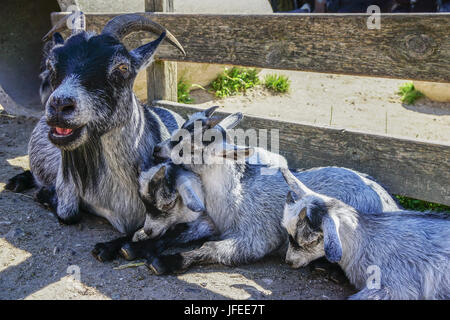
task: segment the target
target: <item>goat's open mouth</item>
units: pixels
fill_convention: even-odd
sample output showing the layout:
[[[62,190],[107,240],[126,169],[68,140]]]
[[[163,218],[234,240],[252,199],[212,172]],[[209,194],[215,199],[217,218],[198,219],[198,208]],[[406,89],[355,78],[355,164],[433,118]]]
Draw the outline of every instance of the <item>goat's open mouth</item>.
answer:
[[[73,133],[73,129],[67,128],[63,128],[55,127],[51,129],[53,129],[53,133],[54,135],[63,136],[68,136],[72,134]]]
[[[53,144],[60,146],[64,146],[69,144],[75,141],[79,138],[81,137],[82,132],[84,128],[84,126],[76,128],[68,128],[56,127],[57,126],[51,128],[49,132],[49,138]]]

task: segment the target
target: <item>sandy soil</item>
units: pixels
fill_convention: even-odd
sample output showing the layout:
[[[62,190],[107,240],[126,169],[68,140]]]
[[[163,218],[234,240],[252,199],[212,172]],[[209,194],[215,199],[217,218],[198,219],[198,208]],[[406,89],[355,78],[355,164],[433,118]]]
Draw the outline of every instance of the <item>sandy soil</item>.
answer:
[[[244,114],[262,116],[269,118],[335,127],[388,135],[438,142],[450,143],[450,103],[443,103],[433,102],[426,98],[419,99],[414,105],[402,104],[400,98],[396,93],[400,85],[407,81],[390,79],[324,74],[292,71],[262,69],[260,73],[260,79],[269,73],[284,74],[291,80],[291,91],[287,94],[273,94],[269,91],[261,88],[250,90],[245,94],[229,97],[225,99],[215,99],[211,93],[201,90],[192,91],[192,96],[201,107],[220,105],[222,110],[231,112],[240,111]]]
[[[15,194],[3,189],[8,179],[28,167],[27,144],[35,120],[13,117],[2,113],[0,117],[0,214],[0,299],[342,299],[356,291],[339,275],[330,276],[319,271],[307,268],[292,270],[278,258],[269,258],[251,265],[232,268],[217,265],[196,267],[181,275],[165,276],[155,276],[144,266],[119,270],[114,268],[127,263],[119,259],[109,263],[99,263],[89,253],[95,243],[109,240],[119,236],[107,222],[97,217],[87,216],[77,226],[64,226],[59,224],[50,212],[40,207],[32,200],[33,190],[24,194]],[[450,104],[434,103],[422,98],[415,106],[403,106],[395,92],[402,81],[282,71],[292,80],[292,92],[287,95],[273,95],[262,89],[251,90],[247,94],[214,101],[212,95],[202,91],[193,92],[195,97],[203,106],[219,104],[226,110],[296,121],[356,129],[435,141],[450,142]],[[262,75],[274,71],[263,70]]]

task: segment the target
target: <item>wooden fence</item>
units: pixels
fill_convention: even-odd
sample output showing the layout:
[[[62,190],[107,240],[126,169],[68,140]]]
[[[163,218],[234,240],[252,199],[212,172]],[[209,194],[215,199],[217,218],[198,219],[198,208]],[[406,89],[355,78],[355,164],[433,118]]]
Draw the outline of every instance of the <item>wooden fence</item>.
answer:
[[[183,61],[224,64],[254,67],[406,79],[442,82],[450,82],[450,14],[381,14],[381,29],[367,29],[368,14],[316,14],[222,15],[200,14],[142,13],[149,18],[163,25],[177,37],[185,48],[187,55],[183,56],[165,44],[158,54],[159,61]],[[270,129],[275,128],[280,130],[280,151],[288,160],[291,167],[305,168],[330,165],[343,166],[370,174],[385,186],[390,192],[429,201],[450,205],[450,145],[340,129],[254,117],[245,117],[242,128]],[[114,14],[92,14],[86,13],[87,29],[99,32]],[[165,100],[159,100],[153,103],[175,110],[184,116],[199,109]],[[135,47],[149,41],[149,34],[141,32],[130,35],[124,42],[131,47]],[[156,78],[154,72],[151,81],[164,84],[174,77],[166,66],[160,65]],[[153,97],[173,100],[163,85],[160,89],[152,87]],[[53,22],[59,19],[64,13],[53,13],[52,18]]]

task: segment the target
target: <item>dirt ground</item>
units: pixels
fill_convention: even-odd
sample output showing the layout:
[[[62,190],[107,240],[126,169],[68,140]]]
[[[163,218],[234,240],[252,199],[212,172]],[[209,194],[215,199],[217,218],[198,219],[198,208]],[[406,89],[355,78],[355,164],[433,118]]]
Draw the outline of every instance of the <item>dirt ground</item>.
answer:
[[[120,259],[102,265],[89,254],[95,243],[109,240],[119,236],[105,220],[87,215],[81,223],[75,226],[60,225],[50,212],[40,207],[32,200],[33,190],[24,194],[14,194],[4,189],[7,179],[28,167],[27,145],[35,120],[16,117],[1,113],[0,121],[0,299],[342,299],[356,291],[341,275],[330,276],[308,267],[293,271],[279,258],[272,257],[254,264],[233,268],[216,265],[196,267],[181,275],[155,276],[144,266],[119,270],[114,269],[128,262]],[[316,74],[284,71],[292,81],[292,92],[287,95],[273,95],[262,89],[253,90],[244,95],[215,101],[211,95],[202,91],[193,92],[195,97],[203,106],[218,104],[230,111],[238,110],[250,114],[370,131],[448,143],[450,139],[450,106],[422,99],[414,106],[403,106],[395,93],[399,84],[405,81]],[[274,71],[263,70],[262,75]]]
[[[215,265],[196,267],[181,275],[161,276],[154,275],[144,266],[119,270],[113,269],[128,262],[118,259],[109,263],[100,263],[91,256],[90,251],[95,243],[110,240],[120,235],[103,219],[86,215],[82,222],[75,226],[60,225],[51,213],[37,205],[31,198],[35,190],[22,194],[16,194],[3,189],[7,180],[28,166],[27,145],[35,121],[21,118],[12,118],[2,113],[0,117],[0,217],[0,299],[341,299],[353,293],[354,289],[344,280],[325,276],[319,271],[311,271],[307,268],[300,270],[292,270],[279,258],[269,258],[255,264],[233,268]],[[335,284],[336,280],[340,280],[342,284]]]

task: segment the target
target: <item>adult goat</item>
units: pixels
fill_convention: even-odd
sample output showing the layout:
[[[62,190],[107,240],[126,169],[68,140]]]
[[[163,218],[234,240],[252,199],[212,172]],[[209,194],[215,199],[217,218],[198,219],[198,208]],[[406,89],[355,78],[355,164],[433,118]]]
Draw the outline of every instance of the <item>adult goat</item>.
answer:
[[[65,41],[59,32],[66,24],[65,19],[58,22],[45,38],[52,37],[53,46],[46,51],[46,68],[41,76],[45,88],[41,88],[42,99],[45,103],[45,114],[33,130],[28,149],[31,172],[26,172],[11,179],[6,187],[11,190],[19,191],[35,185],[41,188],[36,197],[39,201],[48,203],[62,222],[69,224],[77,223],[81,218],[80,209],[105,217],[119,231],[130,236],[145,223],[146,209],[139,195],[139,172],[142,165],[141,159],[145,159],[147,165],[152,162],[153,149],[156,144],[169,138],[171,133],[183,123],[183,118],[167,109],[145,106],[138,101],[132,90],[137,73],[150,64],[157,49],[164,39],[184,54],[184,50],[175,37],[162,26],[138,14],[126,14],[110,19],[100,34],[89,33],[82,29],[73,29],[70,37]],[[138,31],[147,31],[160,35],[157,39],[130,51],[121,42],[126,35]]]

